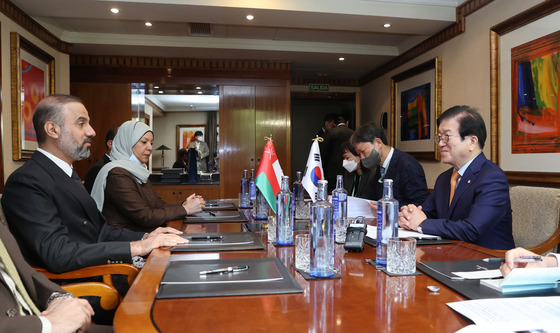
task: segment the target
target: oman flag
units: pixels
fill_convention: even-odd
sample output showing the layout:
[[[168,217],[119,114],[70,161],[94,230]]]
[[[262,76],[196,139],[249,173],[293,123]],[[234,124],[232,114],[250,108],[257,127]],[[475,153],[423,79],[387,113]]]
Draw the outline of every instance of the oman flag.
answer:
[[[272,141],[270,139],[264,148],[263,153],[256,177],[255,182],[258,189],[264,196],[269,205],[276,214],[276,195],[281,191],[281,179],[283,175],[283,172],[279,163]]]

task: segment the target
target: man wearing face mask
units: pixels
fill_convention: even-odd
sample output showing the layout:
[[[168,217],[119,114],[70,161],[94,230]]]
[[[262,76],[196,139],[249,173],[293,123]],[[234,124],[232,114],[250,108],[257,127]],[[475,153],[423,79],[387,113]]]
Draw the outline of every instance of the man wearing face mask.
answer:
[[[194,148],[197,150],[199,163],[199,172],[208,172],[207,161],[208,163],[209,150],[208,146],[203,140],[203,133],[200,131],[195,131],[195,141],[193,141],[189,144],[188,148]]]
[[[366,188],[372,185],[374,181],[375,172],[362,167],[359,154],[355,150],[354,146],[348,141],[342,144],[343,158],[342,166],[345,168],[344,175],[344,187],[347,191],[348,195],[356,197],[363,197]]]
[[[394,148],[389,145],[384,131],[379,127],[371,123],[366,123],[353,133],[351,141],[360,157],[363,166],[375,173],[374,180],[365,190],[363,197],[372,200],[379,200],[383,194],[383,179],[393,179],[393,194],[395,199],[398,200],[401,207],[408,204],[421,205],[429,195],[424,172],[422,167],[418,161],[411,155]],[[377,209],[374,203],[371,209]]]

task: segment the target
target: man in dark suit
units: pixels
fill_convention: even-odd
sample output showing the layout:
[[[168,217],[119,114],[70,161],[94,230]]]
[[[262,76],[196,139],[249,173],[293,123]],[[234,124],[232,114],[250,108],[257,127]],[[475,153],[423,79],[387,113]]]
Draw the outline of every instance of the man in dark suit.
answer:
[[[7,253],[2,255],[0,273],[0,332],[44,332],[50,325],[52,332],[86,332],[89,328],[93,311],[89,303],[85,300],[75,298],[72,294],[67,293],[57,285],[49,280],[41,273],[36,272],[24,259],[14,238],[1,220],[0,225],[0,241],[5,248]],[[17,277],[13,277],[5,262],[10,260],[15,268],[15,273],[21,281],[21,285],[16,281]],[[35,306],[36,310],[41,311],[40,316],[32,310],[26,310],[25,305],[30,307]],[[28,294],[27,300],[24,294]],[[98,329],[104,328],[98,325]],[[17,296],[21,297],[19,302]],[[28,304],[29,300],[32,304]]]
[[[111,161],[110,152],[111,154],[113,140],[118,130],[119,126],[115,126],[110,128],[106,134],[105,140],[106,144],[106,152],[103,157],[103,158],[99,160],[92,166],[88,172],[84,181],[84,185],[89,194],[91,192],[92,188],[98,173],[103,166]]]
[[[512,231],[512,213],[509,194],[509,185],[505,174],[499,167],[487,159],[482,152],[486,138],[486,129],[483,119],[475,109],[467,106],[455,106],[445,111],[437,120],[439,134],[436,138],[442,161],[453,166],[437,178],[434,190],[422,206],[410,205],[402,208],[399,218],[399,225],[404,228],[428,234],[439,235],[445,238],[461,240],[492,249],[510,249],[514,247]]]
[[[123,262],[132,263],[132,257],[148,255],[154,247],[173,246],[186,241],[179,236],[180,232],[171,228],[159,228],[147,235],[143,233],[109,227],[93,200],[83,186],[72,166],[73,162],[88,157],[91,140],[96,134],[90,124],[87,110],[78,98],[66,95],[50,95],[37,104],[33,120],[39,147],[30,160],[10,175],[6,183],[2,197],[2,203],[10,229],[17,240],[24,256],[30,264],[43,267],[54,273],[59,273],[99,264]]]
[[[323,144],[320,148],[321,150],[321,155],[324,162],[323,166],[326,180],[328,181],[328,193],[335,189],[337,175],[343,175],[345,170],[342,164],[343,162],[343,144],[349,140],[352,135],[353,131],[352,129],[348,128],[348,122],[341,114],[335,118],[335,127],[332,128],[326,131]]]
[[[371,200],[378,200],[382,198],[383,192],[383,179],[393,179],[393,195],[395,199],[399,201],[400,206],[411,204],[419,205],[424,202],[428,195],[428,191],[423,168],[417,160],[409,154],[401,151],[389,145],[384,130],[370,122],[361,126],[352,136],[351,141],[361,158],[362,165],[375,174],[373,182],[369,183],[362,197]],[[376,204],[370,203],[372,210],[376,210]]]

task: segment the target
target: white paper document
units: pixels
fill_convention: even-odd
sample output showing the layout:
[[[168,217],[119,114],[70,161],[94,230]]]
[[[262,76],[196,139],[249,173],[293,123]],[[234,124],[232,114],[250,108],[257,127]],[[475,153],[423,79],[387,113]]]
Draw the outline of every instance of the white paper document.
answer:
[[[557,288],[560,277],[560,268],[556,267],[542,267],[540,268],[519,268],[513,269],[507,277],[503,279],[493,280],[481,280],[481,284],[493,289],[500,291],[505,294],[522,291],[526,291]]]
[[[372,214],[368,201],[369,202],[375,202],[375,201],[349,196],[347,198],[347,217],[352,218],[359,216],[363,216],[367,218],[373,218],[377,217]]]
[[[441,237],[439,236],[424,234],[422,234],[418,232],[407,230],[400,228],[398,230],[398,237],[404,238],[405,237],[409,237],[419,239],[441,239]],[[371,238],[376,239],[377,235],[377,227],[375,226],[368,225],[367,228],[367,236]]]
[[[502,277],[502,275],[499,269],[488,270],[484,269],[484,270],[471,271],[457,272],[453,272],[451,273],[461,277],[462,277],[466,279],[493,279]]]
[[[560,296],[550,296],[548,297],[528,297],[473,300],[447,303],[449,307],[472,320],[477,326],[468,326],[458,332],[464,333],[479,332],[511,332],[523,330],[543,329],[549,332],[559,332],[558,324],[560,321]]]

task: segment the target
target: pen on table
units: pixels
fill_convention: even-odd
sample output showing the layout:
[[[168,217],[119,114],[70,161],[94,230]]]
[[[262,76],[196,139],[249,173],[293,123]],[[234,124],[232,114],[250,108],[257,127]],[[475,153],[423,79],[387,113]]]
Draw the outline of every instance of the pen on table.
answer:
[[[542,261],[542,260],[541,256],[522,256],[522,257],[514,259],[514,262],[523,263]],[[489,262],[505,262],[505,258],[486,258],[482,261]]]
[[[217,274],[224,273],[230,273],[248,270],[249,266],[248,265],[245,265],[241,266],[235,266],[211,270],[201,271],[198,273],[201,275]]]
[[[190,240],[211,240],[209,241],[218,240],[222,240],[223,238],[223,236],[194,236],[190,238],[192,239]]]

